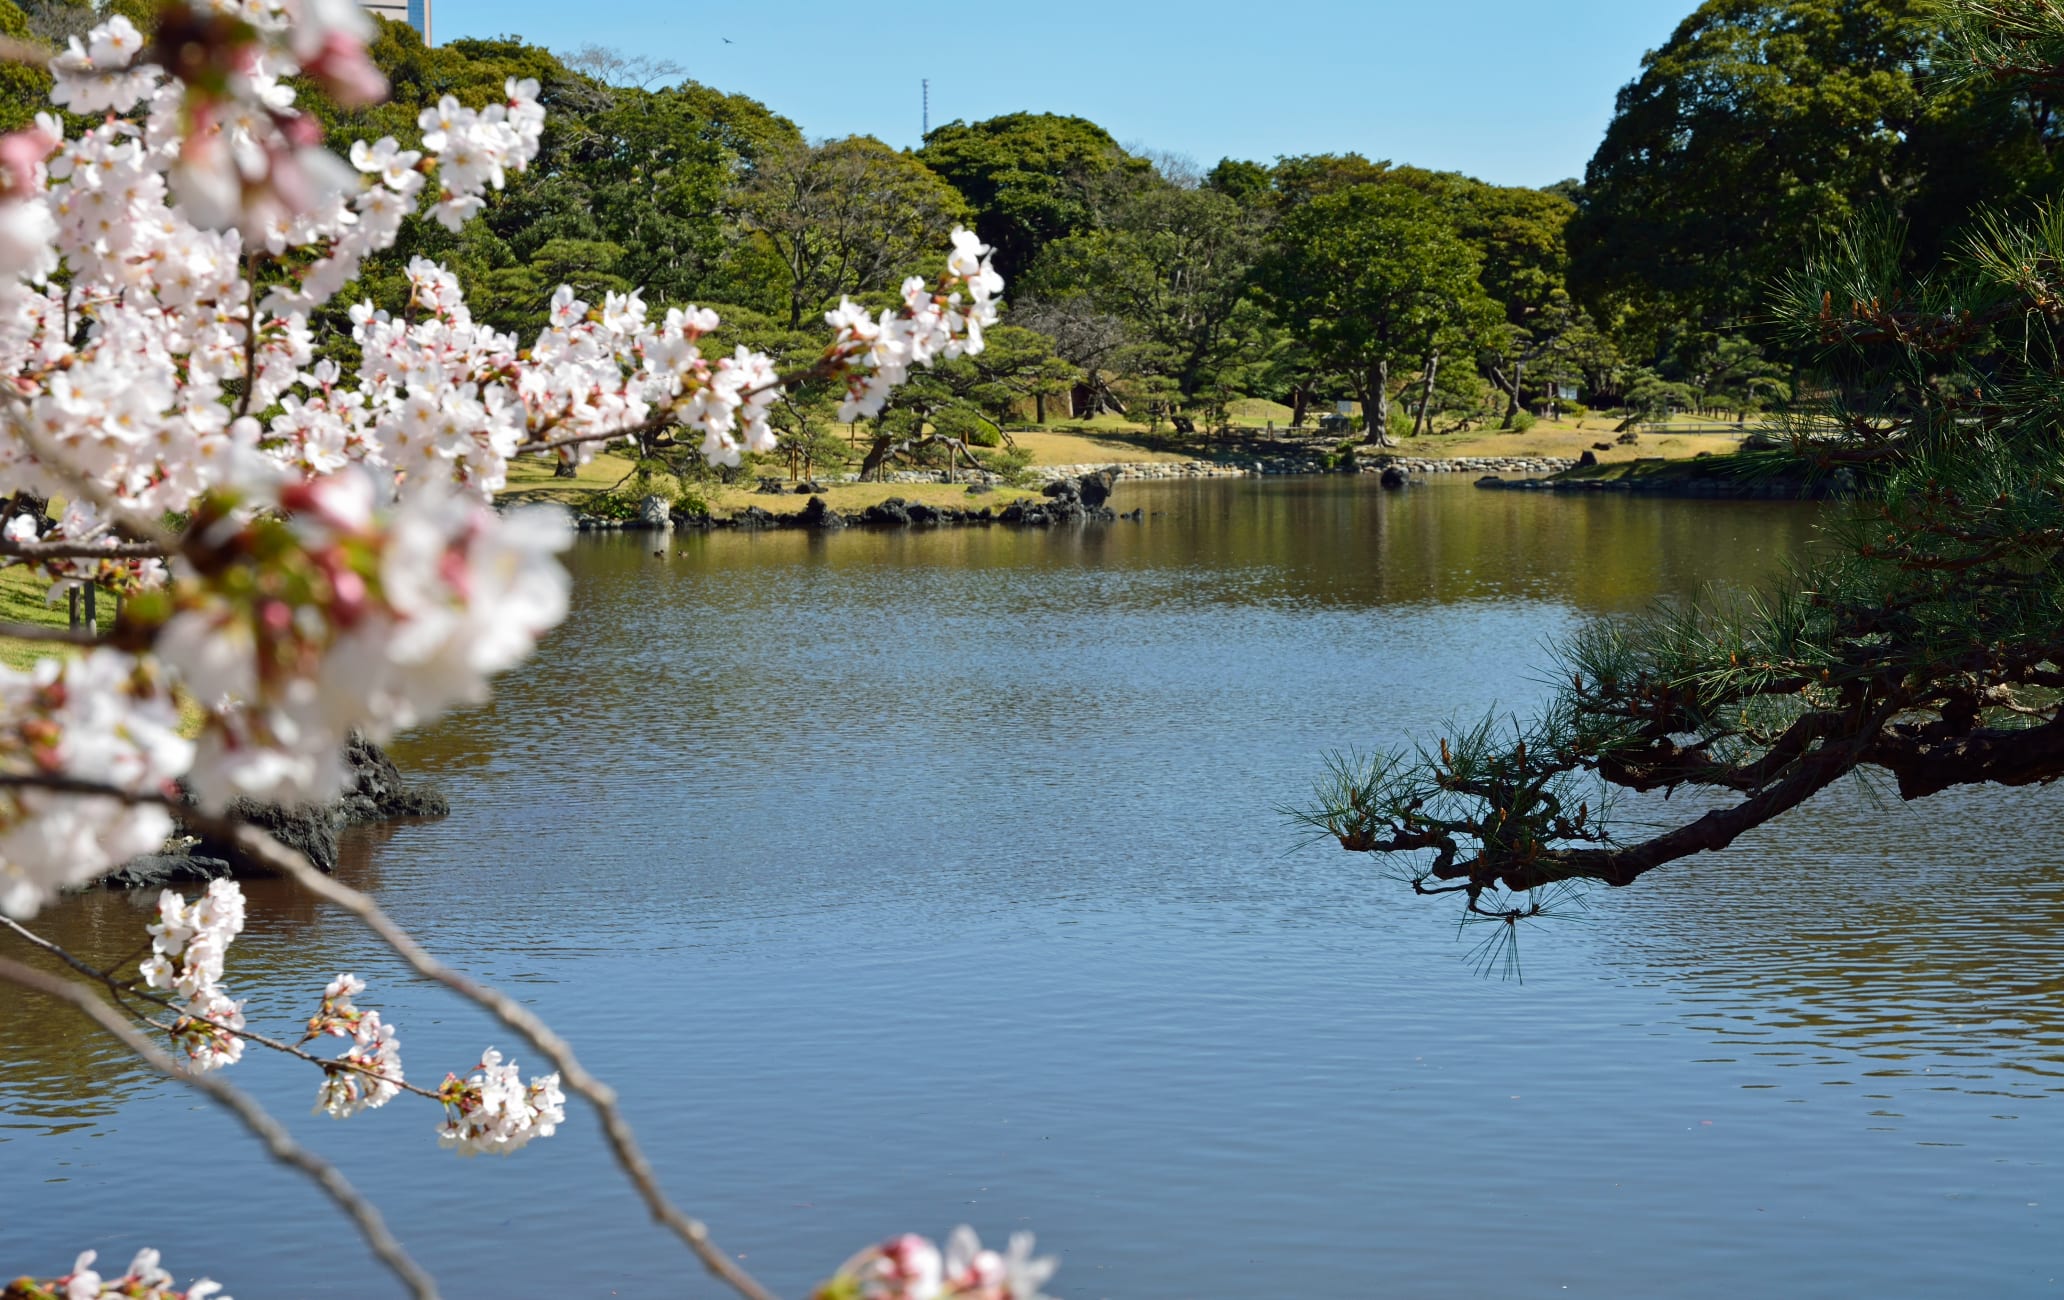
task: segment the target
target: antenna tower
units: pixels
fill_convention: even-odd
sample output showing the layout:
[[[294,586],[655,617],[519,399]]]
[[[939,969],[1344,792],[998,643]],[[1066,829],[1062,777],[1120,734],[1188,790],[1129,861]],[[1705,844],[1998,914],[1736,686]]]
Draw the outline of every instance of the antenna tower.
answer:
[[[921,140],[929,134],[929,78],[921,80],[922,94],[922,125]]]

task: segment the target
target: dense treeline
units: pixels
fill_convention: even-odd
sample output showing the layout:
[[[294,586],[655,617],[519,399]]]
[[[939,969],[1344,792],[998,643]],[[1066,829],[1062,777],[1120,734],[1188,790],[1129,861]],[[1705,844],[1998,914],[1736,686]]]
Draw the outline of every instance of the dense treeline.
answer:
[[[1029,112],[937,128],[911,153],[863,137],[817,140],[762,104],[688,81],[662,87],[616,84],[650,68],[593,49],[565,58],[513,38],[425,46],[409,27],[384,23],[373,53],[394,84],[394,102],[354,113],[314,105],[337,136],[418,136],[417,115],[447,93],[474,104],[495,99],[506,76],[536,77],[551,115],[541,157],[460,234],[419,221],[349,296],[401,306],[408,258],[430,255],[455,269],[482,319],[522,333],[535,327],[560,282],[590,296],[641,285],[652,307],[698,302],[721,308],[742,341],[786,355],[813,348],[815,319],[842,296],[885,301],[906,274],[929,270],[953,224],[972,224],[1011,282],[1009,320],[982,358],[955,362],[906,389],[874,428],[875,463],[952,443],[996,447],[1005,423],[1114,413],[1208,437],[1243,397],[1283,402],[1298,425],[1342,399],[1358,403],[1373,439],[1516,424],[1579,404],[1642,416],[1677,408],[1741,416],[1787,401],[1808,378],[1761,317],[1773,278],[1860,217],[1878,211],[1912,225],[1911,270],[1940,258],[1971,211],[2054,192],[2056,124],[2042,92],[1974,84],[1929,94],[1944,21],[1930,0],[1709,0],[1642,64],[1582,181],[1519,189],[1348,154],[1195,163],[1130,153],[1094,122]],[[796,402],[782,413],[794,469],[849,455],[826,402]],[[0,0],[0,30],[56,42],[85,25],[82,0]],[[13,69],[0,111],[19,119],[42,90],[41,74]],[[117,0],[144,21],[149,0]]]

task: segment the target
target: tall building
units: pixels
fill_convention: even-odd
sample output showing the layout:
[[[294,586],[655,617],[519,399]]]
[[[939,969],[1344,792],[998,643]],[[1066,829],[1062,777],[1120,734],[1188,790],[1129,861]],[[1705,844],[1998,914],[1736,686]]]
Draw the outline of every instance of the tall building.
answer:
[[[407,23],[416,29],[426,44],[432,43],[431,14],[431,0],[362,0],[367,13],[394,21]]]

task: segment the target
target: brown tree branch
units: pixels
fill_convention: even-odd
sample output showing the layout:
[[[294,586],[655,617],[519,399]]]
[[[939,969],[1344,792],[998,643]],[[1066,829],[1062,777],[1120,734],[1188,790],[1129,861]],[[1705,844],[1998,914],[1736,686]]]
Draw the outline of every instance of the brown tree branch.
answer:
[[[368,896],[320,872],[303,855],[285,847],[257,829],[230,819],[183,811],[183,818],[232,845],[246,859],[290,878],[307,891],[352,913],[420,974],[484,1008],[528,1040],[557,1069],[566,1088],[586,1098],[599,1114],[609,1149],[656,1221],[675,1232],[712,1274],[749,1300],[773,1300],[772,1294],[714,1244],[704,1224],[684,1213],[667,1198],[620,1108],[614,1090],[584,1069],[569,1044],[536,1014],[501,991],[476,982],[438,961]]]
[[[170,552],[157,543],[121,541],[109,542],[75,541],[40,542],[22,542],[0,539],[0,557],[13,557],[32,560],[65,559],[110,559],[165,558]]]
[[[264,1146],[274,1159],[295,1169],[311,1180],[353,1221],[372,1252],[398,1277],[414,1300],[436,1300],[438,1293],[434,1280],[406,1253],[387,1228],[377,1209],[364,1198],[333,1165],[294,1142],[283,1125],[244,1093],[212,1075],[183,1069],[164,1051],[140,1033],[102,999],[87,992],[83,986],[6,958],[0,958],[0,979],[69,1004],[163,1074],[200,1091],[232,1113]]]

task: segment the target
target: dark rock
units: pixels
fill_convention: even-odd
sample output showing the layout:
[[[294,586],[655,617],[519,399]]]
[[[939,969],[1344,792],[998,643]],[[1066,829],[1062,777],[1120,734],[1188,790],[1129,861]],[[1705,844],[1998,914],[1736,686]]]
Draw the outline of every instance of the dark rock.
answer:
[[[860,518],[869,525],[906,527],[912,522],[909,506],[900,498],[891,498],[866,509]]]
[[[1629,431],[1619,435],[1615,440],[1618,445],[1638,445],[1640,440],[1639,433]]]
[[[1580,457],[1578,461],[1578,466],[1594,466],[1599,462],[1594,450],[1585,450]]]
[[[1042,494],[1055,500],[1066,499],[1080,500],[1080,486],[1074,480],[1061,479],[1046,484],[1042,489]]]
[[[1143,508],[1136,508],[1128,513],[1119,515],[1119,518],[1135,522],[1141,522],[1144,517],[1144,513]]]
[[[822,493],[826,490],[824,486],[813,480],[806,480],[796,485],[794,491],[798,494],[809,494],[814,495]]]
[[[1508,487],[1506,481],[1496,474],[1487,474],[1480,477],[1475,483],[1477,488],[1498,489]]]
[[[355,734],[347,742],[345,761],[351,775],[349,788],[336,805],[336,812],[346,826],[405,817],[440,817],[449,814],[449,800],[429,786],[409,782],[380,747]]]
[[[1611,450],[1613,444],[1608,442],[1596,442],[1591,445],[1592,449],[1599,451]]]
[[[829,508],[821,496],[812,496],[803,509],[795,517],[798,524],[803,527],[818,530],[835,530],[846,527],[846,520],[840,513]]]
[[[941,522],[942,516],[938,509],[924,504],[916,504],[908,507],[908,515],[911,525],[935,525]]]
[[[136,858],[101,879],[101,885],[118,888],[160,888],[183,884],[202,883],[232,875],[232,866],[228,860],[185,852],[165,852]]]
[[[788,493],[788,489],[781,479],[774,478],[760,478],[756,491],[761,494],[784,495]]]
[[[444,816],[450,809],[445,797],[430,787],[407,781],[380,747],[354,734],[346,745],[344,760],[347,771],[346,792],[333,803],[284,806],[247,799],[232,800],[224,810],[231,818],[253,825],[284,845],[300,852],[325,873],[336,869],[338,831],[350,825],[409,817]],[[204,881],[232,874],[240,857],[232,845],[205,834],[193,835],[187,847],[139,857],[102,879],[111,886],[144,887],[187,881]]]
[[[968,486],[966,490],[968,495],[981,495],[993,493],[995,489],[992,485],[984,483],[976,483]]]
[[[747,529],[760,529],[776,526],[777,519],[771,512],[757,506],[749,506],[732,517],[736,527]]]
[[[1395,465],[1384,467],[1381,473],[1379,481],[1382,488],[1394,490],[1404,488],[1408,483],[1408,477],[1404,471]]]
[[[1106,469],[1082,476],[1077,481],[1079,495],[1084,505],[1091,508],[1101,507],[1109,499],[1117,480],[1117,470]]]
[[[256,827],[283,845],[299,852],[324,873],[333,873],[337,860],[337,832],[346,823],[335,805],[300,804],[284,806],[239,797],[225,807],[229,817]],[[195,852],[207,856],[233,859],[237,856],[233,846],[202,833]]]

